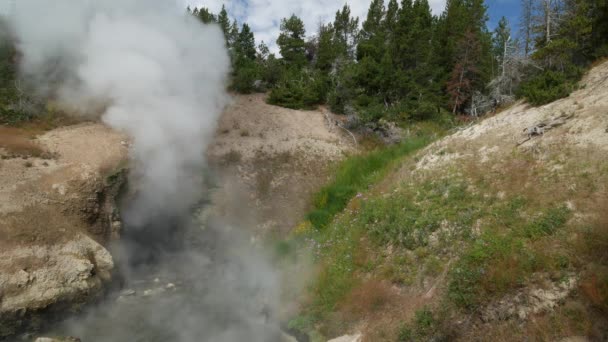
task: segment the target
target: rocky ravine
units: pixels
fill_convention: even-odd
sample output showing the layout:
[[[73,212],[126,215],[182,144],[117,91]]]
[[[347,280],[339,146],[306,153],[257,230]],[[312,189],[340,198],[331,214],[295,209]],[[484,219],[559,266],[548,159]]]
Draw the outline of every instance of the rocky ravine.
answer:
[[[111,278],[114,262],[105,245],[120,236],[121,224],[115,201],[126,179],[125,167],[128,157],[128,143],[126,137],[100,124],[88,123],[54,130],[34,139],[49,158],[20,157],[0,149],[0,222],[0,340],[19,332],[33,330],[78,308],[100,296]],[[325,182],[329,165],[355,149],[351,138],[328,121],[328,116],[321,111],[297,111],[266,105],[263,95],[236,96],[220,119],[217,135],[207,152],[217,176],[213,202],[218,215],[240,226],[254,229],[261,234],[288,232],[303,215],[313,192]]]
[[[72,311],[101,293],[104,284],[110,280],[113,267],[112,257],[102,245],[120,235],[120,223],[114,201],[125,178],[125,173],[119,169],[127,159],[128,151],[125,137],[100,124],[89,123],[53,130],[37,138],[37,142],[52,158],[46,159],[29,157],[25,160],[1,150],[0,171],[0,272],[0,339],[25,329],[35,329],[50,315],[57,312]]]

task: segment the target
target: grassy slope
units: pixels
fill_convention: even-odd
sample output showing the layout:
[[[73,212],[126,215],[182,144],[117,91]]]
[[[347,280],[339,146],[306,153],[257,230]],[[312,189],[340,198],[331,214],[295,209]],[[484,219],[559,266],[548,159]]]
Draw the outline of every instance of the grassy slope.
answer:
[[[384,182],[350,200],[359,190],[387,175],[388,171],[365,173],[364,180],[353,180],[352,170],[367,158],[347,161],[337,174],[335,181],[316,196],[316,209],[309,217],[314,225],[300,227],[298,234],[317,257],[322,269],[310,290],[310,298],[302,315],[291,321],[294,327],[330,338],[363,327],[369,341],[446,340],[493,339],[506,341],[529,336],[542,340],[578,335],[601,338],[608,312],[608,203],[605,186],[608,182],[608,161],[592,152],[564,148],[549,154],[544,162],[537,160],[532,152],[514,151],[511,157],[492,161],[490,170],[473,158],[465,159],[449,168],[426,171],[415,170],[416,159],[406,154],[379,153],[402,163],[400,170],[386,166],[380,170],[392,170],[390,183]],[[553,282],[557,284],[575,274],[580,285],[556,310],[539,314],[521,324],[514,318],[478,326],[480,314],[491,304],[531,287],[545,287]],[[563,166],[558,173],[552,170],[547,160],[560,160]],[[333,214],[346,208],[332,220]],[[381,165],[396,165],[384,161]]]

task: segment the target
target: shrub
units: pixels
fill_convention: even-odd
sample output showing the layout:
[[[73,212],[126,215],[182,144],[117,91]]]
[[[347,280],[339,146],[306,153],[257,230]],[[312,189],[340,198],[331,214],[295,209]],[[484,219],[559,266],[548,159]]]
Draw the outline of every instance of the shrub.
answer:
[[[325,101],[325,95],[328,90],[327,80],[318,72],[311,72],[305,70],[301,71],[290,71],[276,87],[272,89],[268,99],[268,103],[292,109],[311,109]]]
[[[550,70],[546,70],[535,75],[522,83],[518,91],[518,95],[524,98],[533,105],[542,105],[567,96],[575,89],[576,83],[580,78],[582,74],[581,69],[575,68],[568,72],[562,72]]]
[[[235,91],[243,94],[247,94],[252,93],[255,89],[255,82],[258,76],[258,72],[254,63],[255,62],[246,62],[241,66],[237,66],[237,67],[233,75],[231,89]]]

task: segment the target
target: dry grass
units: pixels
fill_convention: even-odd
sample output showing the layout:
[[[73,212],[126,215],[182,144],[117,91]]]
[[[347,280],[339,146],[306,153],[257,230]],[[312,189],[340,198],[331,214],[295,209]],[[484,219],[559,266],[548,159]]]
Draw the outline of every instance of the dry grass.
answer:
[[[0,216],[0,250],[4,250],[21,245],[50,245],[59,243],[67,240],[73,236],[75,232],[80,232],[85,230],[81,223],[73,219],[58,207],[54,206],[33,206],[23,209],[29,215],[13,214],[9,214],[4,216]]]
[[[23,129],[3,127],[0,127],[0,148],[4,149],[9,155],[24,157],[44,157],[47,153],[42,147],[32,140],[33,136]]]
[[[395,298],[395,296],[387,283],[376,280],[369,280],[353,290],[345,299],[342,305],[342,311],[346,313],[351,314],[357,317],[365,317],[381,310]]]
[[[578,242],[577,248],[580,255],[584,257],[586,270],[583,275],[580,285],[580,292],[594,308],[608,318],[608,199],[604,199],[598,206],[600,210],[598,215],[587,231],[583,233]]]

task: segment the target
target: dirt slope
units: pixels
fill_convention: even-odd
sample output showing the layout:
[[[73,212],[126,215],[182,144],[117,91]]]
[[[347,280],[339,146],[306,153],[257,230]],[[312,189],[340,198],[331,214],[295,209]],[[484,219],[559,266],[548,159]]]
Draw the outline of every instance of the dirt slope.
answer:
[[[406,161],[368,193],[352,201],[349,207],[331,228],[336,233],[329,240],[339,245],[334,250],[352,250],[357,260],[353,262],[337,253],[327,273],[340,274],[343,263],[353,268],[347,282],[354,285],[338,302],[335,309],[321,325],[320,331],[331,337],[347,333],[363,333],[363,341],[428,340],[473,341],[517,341],[521,340],[560,341],[576,336],[582,341],[605,341],[608,337],[608,136],[608,61],[592,69],[580,83],[580,88],[568,97],[547,105],[535,108],[520,102],[496,115],[455,131]],[[353,243],[347,244],[349,234],[353,234]]]
[[[113,267],[112,258],[101,244],[119,235],[120,223],[114,212],[114,198],[120,186],[122,173],[111,174],[127,159],[127,148],[123,136],[100,124],[82,124],[53,130],[39,137],[32,142],[45,153],[39,154],[44,158],[25,155],[19,156],[4,150],[0,150],[0,206],[0,325],[0,338],[26,326],[37,326],[37,313],[47,310],[67,309],[87,301],[88,297],[101,290],[103,282],[108,281]]]
[[[543,150],[567,148],[586,150],[608,150],[608,68],[608,63],[603,63],[586,75],[580,84],[581,89],[573,93],[567,98],[534,109],[522,101],[495,116],[454,134],[431,146],[417,166],[420,169],[432,169],[450,165],[467,156],[477,158],[481,164],[494,159],[504,157],[515,149],[526,150],[535,150],[541,158]],[[564,124],[526,141],[527,137],[525,130],[543,122],[550,122],[564,117]]]
[[[257,227],[257,232],[286,234],[301,218],[309,203],[311,194],[326,182],[328,167],[348,153],[355,152],[354,142],[338,127],[329,123],[326,112],[321,110],[311,111],[292,110],[265,104],[265,94],[234,96],[233,102],[225,111],[220,120],[216,138],[209,150],[210,157],[219,172],[218,182],[220,191],[216,192],[214,201],[225,218],[238,217],[241,221],[236,223]]]

